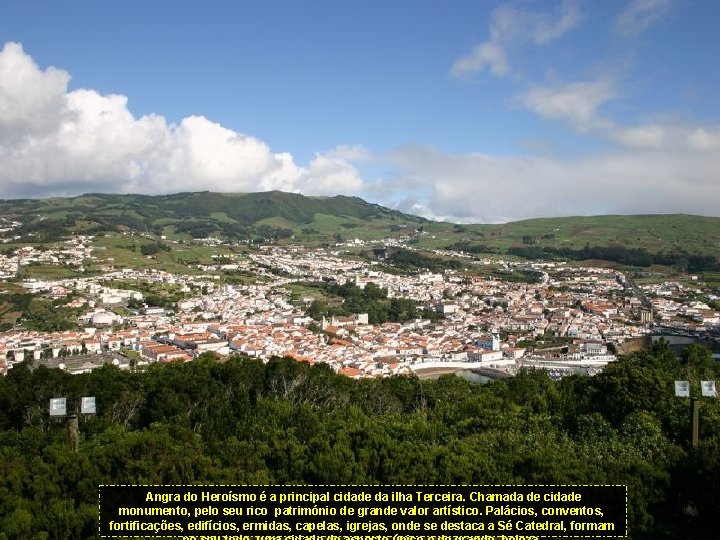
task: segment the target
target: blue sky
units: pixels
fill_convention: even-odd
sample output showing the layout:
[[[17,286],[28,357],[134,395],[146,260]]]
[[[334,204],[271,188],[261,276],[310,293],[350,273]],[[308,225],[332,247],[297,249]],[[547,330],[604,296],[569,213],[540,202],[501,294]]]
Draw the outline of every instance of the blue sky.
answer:
[[[347,194],[428,217],[473,222],[494,222],[542,216],[614,213],[691,213],[720,216],[720,72],[717,68],[719,3],[712,0],[659,0],[361,1],[56,2],[32,1],[0,3],[0,197],[72,195],[93,191],[161,193],[192,190],[249,191],[280,189],[314,195]]]

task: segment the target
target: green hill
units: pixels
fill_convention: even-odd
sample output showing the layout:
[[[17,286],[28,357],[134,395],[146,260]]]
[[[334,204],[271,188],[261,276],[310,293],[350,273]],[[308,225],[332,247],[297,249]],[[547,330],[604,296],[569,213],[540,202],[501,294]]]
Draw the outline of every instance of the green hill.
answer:
[[[261,193],[227,194],[204,192],[153,196],[143,195],[91,194],[69,198],[29,199],[0,201],[0,217],[21,222],[21,226],[4,236],[20,236],[19,242],[54,242],[71,233],[134,232],[171,240],[189,240],[211,237],[232,241],[292,240],[301,243],[315,243],[355,238],[374,240],[391,236],[408,236],[416,247],[423,249],[454,249],[477,253],[511,254],[527,258],[600,259],[640,266],[663,264],[685,269],[714,269],[720,249],[720,218],[685,215],[594,216],[532,219],[496,225],[468,225],[434,222],[366,202],[356,196],[311,197],[290,193],[274,191]],[[420,229],[424,234],[413,235]]]
[[[720,247],[720,218],[676,214],[670,215],[617,215],[534,219],[515,222],[490,228],[488,235],[504,245],[521,243],[528,244],[549,244],[577,248],[582,248],[585,244],[611,246],[642,247],[652,251],[669,250],[691,246],[696,250],[718,251]]]
[[[390,231],[411,231],[424,224],[426,220],[368,203],[356,197],[309,197],[296,194],[273,191],[260,193],[228,194],[206,192],[153,196],[137,195],[89,194],[71,198],[29,199],[0,201],[0,215],[19,220],[24,223],[18,232],[22,235],[34,235],[36,240],[51,241],[71,232],[87,233],[130,230],[171,237],[200,238],[212,236],[233,240],[242,240],[267,237],[284,238],[295,235],[310,238],[336,235],[346,233],[366,238],[385,236]]]
[[[641,266],[655,263],[677,265],[676,259],[686,259],[692,255],[715,258],[720,251],[720,218],[677,214],[666,215],[619,215],[530,219],[503,224],[489,225],[453,225],[448,228],[433,230],[433,236],[422,240],[423,247],[450,248],[476,253],[508,253],[535,258],[566,258],[582,260],[593,258],[617,261],[618,257],[631,252],[636,255],[661,254],[657,259]],[[617,255],[609,258],[602,250],[588,250],[588,248],[602,248]]]

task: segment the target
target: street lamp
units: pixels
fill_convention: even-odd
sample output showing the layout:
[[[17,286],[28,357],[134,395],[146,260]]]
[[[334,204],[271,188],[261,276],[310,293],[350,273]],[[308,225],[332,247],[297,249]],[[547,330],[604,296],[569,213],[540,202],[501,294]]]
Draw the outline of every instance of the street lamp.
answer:
[[[697,447],[699,443],[699,416],[700,402],[698,397],[692,397],[690,391],[690,385],[689,381],[674,381],[676,397],[686,397],[691,399],[691,443],[693,448]],[[716,386],[715,381],[700,381],[701,393],[702,397],[717,397]]]

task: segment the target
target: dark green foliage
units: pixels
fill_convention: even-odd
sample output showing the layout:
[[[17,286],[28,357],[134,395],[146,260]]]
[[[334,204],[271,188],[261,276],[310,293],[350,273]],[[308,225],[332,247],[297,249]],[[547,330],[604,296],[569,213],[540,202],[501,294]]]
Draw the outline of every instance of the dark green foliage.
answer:
[[[653,264],[660,264],[677,267],[690,272],[714,271],[720,269],[720,264],[715,256],[691,255],[682,250],[676,250],[672,252],[664,252],[652,253],[643,248],[629,248],[622,246],[591,246],[587,245],[581,249],[577,249],[546,246],[515,246],[508,248],[507,253],[529,259],[553,259],[588,260],[593,259],[604,260],[639,267],[648,267]]]
[[[22,323],[27,329],[42,331],[59,331],[72,329],[78,327],[75,319],[80,312],[79,310],[55,306],[51,301],[43,298],[35,297],[29,303],[22,316]]]
[[[499,249],[495,247],[484,244],[476,244],[466,241],[461,241],[445,247],[445,249],[457,251],[461,251],[469,253],[477,254],[484,253],[495,254],[499,253]]]
[[[21,236],[21,241],[37,243],[46,243],[55,242],[62,239],[75,224],[74,220],[70,218],[64,219],[38,219],[32,221],[28,220],[15,230],[14,234]]]
[[[421,317],[436,320],[440,317],[436,312],[428,309],[419,310],[417,301],[405,298],[387,298],[387,290],[379,287],[373,283],[368,283],[363,289],[353,283],[348,282],[342,285],[327,283],[322,286],[327,294],[342,299],[342,303],[330,306],[326,301],[314,300],[307,310],[309,316],[319,321],[322,317],[343,316],[354,314],[367,313],[369,324],[381,324],[387,322],[403,322]]]
[[[447,269],[456,270],[462,269],[462,264],[458,261],[454,259],[449,260],[433,257],[429,257],[418,252],[402,249],[400,249],[387,256],[386,261],[394,267],[404,270],[420,270],[436,272],[441,272]]]
[[[9,303],[9,310],[14,311],[20,311],[22,312],[28,309],[31,301],[34,297],[32,294],[18,293],[12,293],[8,294],[4,294],[0,295],[0,303]]]
[[[19,293],[6,293],[0,295],[0,317],[6,318],[5,322],[0,323],[0,331],[6,331],[12,329],[16,321],[23,313],[27,312],[31,302],[35,297],[31,294]]]
[[[170,252],[171,248],[167,244],[160,242],[150,242],[152,243],[143,244],[141,248],[141,253],[145,256],[154,255],[160,252]]]
[[[406,377],[354,381],[337,375],[326,365],[309,365],[288,359],[259,360],[235,357],[220,363],[208,352],[188,364],[153,365],[144,373],[126,373],[108,365],[89,374],[73,376],[57,370],[16,365],[0,383],[0,538],[95,538],[98,484],[286,483],[487,484],[627,484],[631,539],[702,538],[716,518],[720,477],[720,408],[714,400],[703,403],[701,446],[692,452],[686,441],[687,403],[672,396],[671,380],[677,376],[718,378],[718,370],[705,349],[692,349],[679,361],[663,342],[652,349],[620,361],[595,378],[571,377],[555,383],[543,372],[531,371],[483,386],[449,375],[435,381]],[[70,453],[65,422],[47,417],[47,399],[65,395],[73,405],[81,395],[96,395],[98,415],[81,419],[80,452]]]
[[[503,281],[525,283],[540,283],[542,279],[542,275],[540,272],[529,270],[523,270],[515,269],[511,271],[495,271],[492,276]]]
[[[71,198],[58,198],[39,200],[0,200],[0,214],[22,216],[22,224],[14,233],[22,236],[22,240],[32,242],[54,242],[74,232],[96,234],[105,231],[122,231],[128,229],[162,235],[164,226],[171,225],[177,233],[184,233],[196,238],[216,236],[234,240],[276,240],[292,237],[293,230],[286,227],[273,227],[257,222],[270,218],[278,218],[294,226],[308,228],[318,214],[366,221],[395,218],[411,227],[427,222],[423,219],[384,208],[355,197],[306,197],[298,194],[274,191],[268,192],[241,194],[226,194],[206,192],[173,194],[160,196],[95,194]],[[341,225],[345,230],[362,226],[354,222],[347,221]],[[220,219],[211,214],[223,214]]]

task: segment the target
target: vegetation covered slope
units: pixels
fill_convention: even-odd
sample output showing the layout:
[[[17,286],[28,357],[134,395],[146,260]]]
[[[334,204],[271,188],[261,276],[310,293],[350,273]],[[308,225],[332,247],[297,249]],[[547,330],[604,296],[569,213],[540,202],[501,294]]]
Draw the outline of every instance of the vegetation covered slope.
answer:
[[[102,484],[237,484],[298,483],[331,484],[627,484],[631,539],[707,538],[720,504],[720,405],[712,399],[702,405],[701,444],[695,451],[688,447],[688,402],[673,396],[673,379],[689,377],[694,392],[700,379],[715,379],[719,372],[706,350],[692,347],[680,361],[663,343],[655,348],[609,365],[603,374],[593,378],[572,377],[554,383],[541,371],[481,386],[450,376],[432,382],[400,377],[356,381],[336,375],[326,366],[276,359],[265,365],[258,360],[236,357],[222,364],[207,355],[185,365],[154,365],[145,373],[126,373],[110,366],[76,377],[57,370],[17,365],[0,383],[0,538],[95,538],[97,528],[97,485]],[[82,418],[79,453],[70,452],[65,422],[47,418],[48,398],[66,395],[73,404],[82,395],[96,395],[98,416]]]
[[[720,252],[720,218],[677,214],[664,215],[615,215],[532,219],[495,225],[455,225],[451,234],[438,230],[435,244],[441,245],[460,236],[460,243],[469,249],[503,252],[512,247],[529,246],[544,248],[579,250],[588,245],[594,247],[598,246],[631,249],[643,249],[651,253],[685,251],[694,254],[715,254]]]
[[[421,218],[407,215],[352,197],[309,197],[296,194],[274,191],[262,193],[228,194],[204,192],[154,196],[93,194],[70,198],[32,199],[0,201],[0,215],[22,220],[21,234],[33,233],[39,237],[66,234],[73,231],[88,232],[131,230],[169,236],[184,235],[196,238],[213,235],[233,239],[245,239],[257,236],[326,235],[357,229],[361,234],[381,229],[385,234],[392,227],[413,229],[427,221]]]
[[[643,247],[653,252],[693,246],[699,250],[704,249],[717,251],[720,246],[720,218],[675,214],[670,215],[617,215],[536,219],[519,221],[490,228],[488,235],[509,243],[533,243],[554,245],[562,247],[581,248],[588,243],[592,246],[604,246],[621,245],[627,247]]]
[[[204,192],[154,196],[134,195],[91,194],[70,198],[31,199],[0,201],[0,218],[22,222],[21,226],[4,234],[5,238],[19,235],[17,242],[53,242],[70,233],[134,232],[183,241],[211,237],[233,241],[274,241],[293,238],[295,242],[331,242],[353,238],[378,239],[390,236],[407,236],[419,248],[447,248],[478,253],[510,254],[530,258],[559,258],[583,260],[594,258],[639,266],[663,264],[685,270],[717,270],[717,256],[720,251],[720,218],[682,215],[599,216],[532,219],[497,225],[464,225],[435,222],[368,203],[356,197],[309,197],[297,194],[273,191],[263,193],[227,194]],[[709,258],[690,261],[692,256]]]

